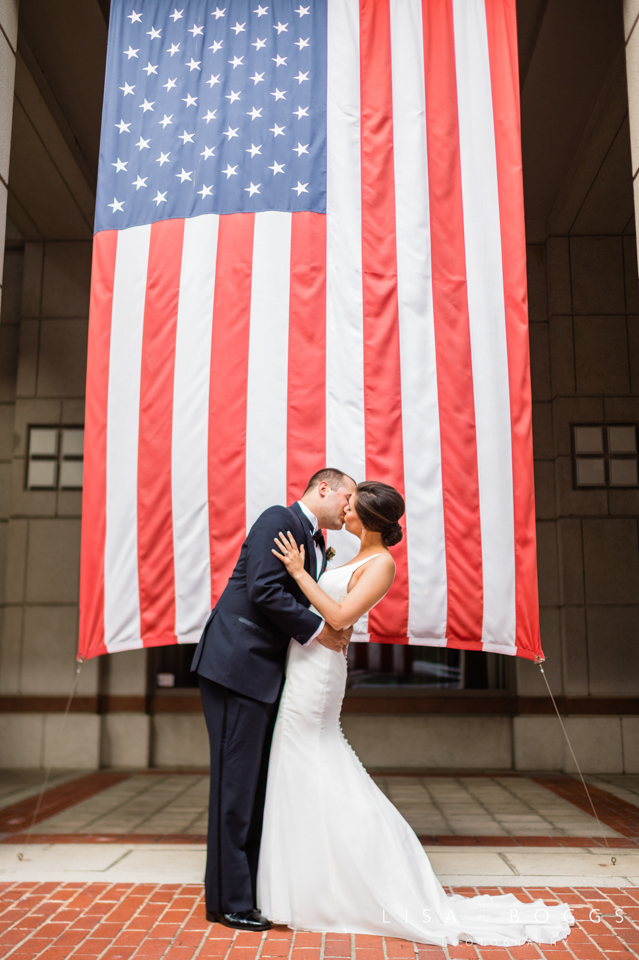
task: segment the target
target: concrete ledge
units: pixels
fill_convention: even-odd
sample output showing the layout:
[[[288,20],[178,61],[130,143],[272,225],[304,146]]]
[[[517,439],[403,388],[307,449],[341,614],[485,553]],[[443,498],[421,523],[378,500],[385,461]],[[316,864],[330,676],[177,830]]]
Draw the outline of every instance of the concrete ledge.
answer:
[[[512,720],[505,717],[484,717],[383,716],[350,714],[342,717],[342,725],[345,735],[365,766],[373,768],[435,768],[512,770]]]
[[[152,733],[151,764],[155,767],[209,767],[209,742],[203,714],[186,714],[168,713],[156,715],[152,719]]]
[[[71,714],[67,716],[57,714],[0,714],[0,767],[13,768],[45,768],[50,766],[60,769],[96,769],[100,764],[100,717],[93,714]]]

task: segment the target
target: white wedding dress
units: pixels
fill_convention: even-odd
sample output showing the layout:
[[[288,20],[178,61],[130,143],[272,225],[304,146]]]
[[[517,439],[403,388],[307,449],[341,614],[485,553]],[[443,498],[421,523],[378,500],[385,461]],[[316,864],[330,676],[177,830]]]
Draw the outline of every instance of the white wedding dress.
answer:
[[[305,647],[292,640],[289,650],[285,684],[277,718],[270,758],[258,876],[258,908],[271,921],[302,930],[382,935],[441,945],[471,940],[480,944],[506,946],[527,942],[553,943],[566,937],[574,921],[567,904],[545,906],[541,900],[524,904],[512,895],[464,897],[445,894],[415,833],[370,777],[345,739],[339,724],[347,672],[346,658],[314,640]],[[318,583],[337,602],[344,600],[352,573],[365,560],[325,572]]]

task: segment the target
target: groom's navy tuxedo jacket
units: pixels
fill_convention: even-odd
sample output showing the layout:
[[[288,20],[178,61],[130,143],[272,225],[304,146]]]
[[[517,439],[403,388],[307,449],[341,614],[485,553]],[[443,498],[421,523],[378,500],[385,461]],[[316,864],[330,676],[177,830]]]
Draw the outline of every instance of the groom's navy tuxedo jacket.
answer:
[[[308,609],[309,602],[288,573],[283,563],[272,554],[274,539],[280,532],[292,531],[297,543],[305,545],[305,568],[317,580],[315,547],[310,524],[296,503],[292,507],[275,506],[268,509],[255,522],[242,546],[238,561],[225,589],[211,613],[195,652],[191,670],[238,693],[266,703],[274,703],[280,691],[288,646],[291,638],[303,644],[313,636],[321,622],[321,618]]]

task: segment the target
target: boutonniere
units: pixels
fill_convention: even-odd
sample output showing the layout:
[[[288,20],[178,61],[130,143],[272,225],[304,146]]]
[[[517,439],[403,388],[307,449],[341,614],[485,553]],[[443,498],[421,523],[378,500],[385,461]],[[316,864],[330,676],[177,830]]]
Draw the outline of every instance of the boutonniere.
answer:
[[[333,547],[329,547],[326,551],[326,559],[327,563],[331,561],[335,557],[336,553],[335,549]]]

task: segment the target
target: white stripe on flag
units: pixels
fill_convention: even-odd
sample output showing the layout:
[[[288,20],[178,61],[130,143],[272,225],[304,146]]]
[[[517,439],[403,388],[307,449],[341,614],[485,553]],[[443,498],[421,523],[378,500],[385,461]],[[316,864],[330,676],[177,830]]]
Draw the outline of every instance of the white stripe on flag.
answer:
[[[441,456],[432,285],[423,41],[421,0],[390,0],[392,71],[394,162],[396,202],[396,224],[403,436],[409,590],[409,637],[446,643],[447,598]]]
[[[515,644],[516,626],[513,489],[510,408],[499,206],[491,81],[484,0],[453,0],[464,226],[472,365],[476,422],[484,591],[483,643]]]
[[[247,531],[263,510],[272,505],[285,503],[287,472],[287,409],[288,341],[290,286],[290,259],[292,214],[281,212],[264,212],[255,214],[248,367],[246,457],[246,519]]]
[[[191,642],[198,639],[211,608],[208,482],[208,443],[212,321],[215,286],[215,273],[219,220],[218,215],[207,215],[185,220],[176,337],[172,436],[172,501],[175,583],[176,634],[179,642]]]
[[[329,0],[327,31],[327,284],[326,373],[326,465],[343,470],[359,482],[365,479],[365,463],[362,254],[361,225],[359,23],[359,0]],[[336,550],[336,566],[345,563],[357,553],[359,543],[345,531],[329,531],[328,541]],[[357,626],[357,633],[368,631],[363,617]]]
[[[109,368],[106,457],[106,518],[104,596],[105,637],[109,652],[142,646],[138,582],[137,510],[137,476],[141,364],[147,274],[151,225],[143,225],[121,231],[118,236],[113,295]]]

